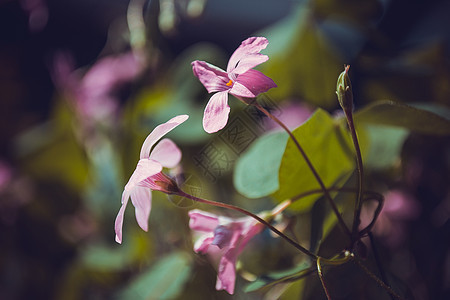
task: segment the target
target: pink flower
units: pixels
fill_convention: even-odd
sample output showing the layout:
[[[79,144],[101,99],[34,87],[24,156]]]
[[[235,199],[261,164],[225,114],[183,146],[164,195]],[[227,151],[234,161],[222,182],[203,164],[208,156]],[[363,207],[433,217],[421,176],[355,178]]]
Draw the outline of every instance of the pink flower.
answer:
[[[174,142],[169,139],[163,139],[157,145],[156,142],[163,136],[188,119],[188,115],[179,115],[162,124],[157,126],[148,136],[144,142],[140,154],[140,159],[136,168],[125,187],[122,196],[122,205],[116,218],[115,222],[116,242],[122,243],[122,229],[125,209],[130,197],[135,209],[136,219],[139,225],[144,231],[148,231],[148,220],[151,208],[151,190],[157,190],[165,192],[169,192],[166,187],[174,183],[166,175],[161,172],[163,167],[172,168],[176,166],[181,159],[181,152]],[[156,147],[152,148],[156,144]]]
[[[119,101],[116,96],[118,89],[128,83],[132,82],[141,72],[143,68],[139,54],[128,52],[123,54],[101,58],[82,75],[79,70],[74,71],[73,62],[73,58],[69,55],[64,53],[60,53],[56,56],[52,73],[55,84],[58,88],[65,92],[74,105],[81,119],[87,124],[112,119],[117,112],[119,105]]]
[[[260,94],[272,88],[277,86],[272,79],[268,77],[259,71],[252,69],[256,66],[268,60],[268,56],[258,53],[268,45],[267,39],[263,37],[251,37],[242,42],[232,55],[228,63],[226,72],[219,68],[203,61],[196,61],[192,62],[193,71],[195,75],[205,87],[209,93],[216,92],[210,99],[204,111],[203,126],[206,132],[211,133],[216,132],[224,127],[227,122],[230,109],[228,105],[228,93],[229,93],[241,99],[246,98],[254,98]]]
[[[222,256],[219,263],[217,280],[216,285],[216,290],[225,290],[230,294],[234,293],[236,273],[236,264],[237,258],[252,237],[259,233],[262,229],[263,225],[252,218],[246,217],[234,219],[216,215],[196,209],[189,212],[190,221],[189,225],[192,230],[199,232],[201,236],[194,245],[194,251],[202,253],[212,253],[221,249]]]

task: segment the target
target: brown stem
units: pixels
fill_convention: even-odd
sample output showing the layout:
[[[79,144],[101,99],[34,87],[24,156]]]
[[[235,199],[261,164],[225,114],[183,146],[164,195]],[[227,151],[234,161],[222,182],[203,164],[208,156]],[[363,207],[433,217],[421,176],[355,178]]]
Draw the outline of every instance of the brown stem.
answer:
[[[320,186],[325,196],[329,202],[334,212],[343,231],[351,238],[352,234],[346,225],[340,213],[331,196],[325,186],[321,178],[298,141],[292,133],[283,122],[282,122],[265,109],[255,101],[252,104],[259,110],[265,114],[268,117],[274,121],[279,125],[287,132],[301,154]]]
[[[359,232],[358,236],[357,240],[358,239],[366,235],[366,234],[370,234],[372,227],[374,226],[377,219],[382,209],[384,201],[384,197],[380,194],[376,193],[370,193],[374,199],[378,201],[378,205],[374,213],[374,215],[371,222],[363,229]]]
[[[320,257],[318,257],[316,261],[317,265],[317,269],[319,277],[320,280],[323,288],[328,300],[332,299],[331,298],[331,297],[325,283],[320,263]]]
[[[391,287],[386,284],[381,280],[374,274],[365,266],[361,263],[359,259],[355,257],[352,258],[354,258],[353,261],[370,277],[375,281],[383,288],[392,296],[397,299],[404,299],[396,293]]]
[[[300,251],[314,259],[317,259],[317,256],[293,240],[277,229],[268,222],[257,215],[237,206],[232,205],[205,199],[199,198],[184,192],[184,191],[179,190],[178,195],[182,197],[185,197],[197,202],[225,208],[235,210],[247,215],[253,218],[264,225],[272,231],[284,239]]]

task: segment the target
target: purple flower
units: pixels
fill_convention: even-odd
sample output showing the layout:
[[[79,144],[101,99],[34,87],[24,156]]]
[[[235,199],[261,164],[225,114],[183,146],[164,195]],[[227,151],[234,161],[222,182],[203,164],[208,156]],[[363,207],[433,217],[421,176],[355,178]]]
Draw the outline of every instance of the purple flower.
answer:
[[[174,142],[169,139],[163,139],[157,145],[156,142],[163,136],[188,119],[188,115],[179,115],[162,124],[157,126],[148,136],[144,142],[140,154],[140,159],[136,168],[125,187],[122,196],[122,204],[115,221],[116,242],[122,243],[122,229],[125,209],[130,197],[135,209],[136,219],[139,225],[144,231],[148,231],[148,220],[151,208],[151,190],[157,190],[167,192],[166,187],[174,183],[166,175],[161,172],[163,167],[172,168],[176,166],[181,159],[181,152]],[[156,147],[152,148],[156,144]]]
[[[246,217],[234,219],[216,215],[196,209],[189,212],[190,221],[189,225],[191,229],[200,233],[200,237],[194,245],[194,252],[207,253],[213,254],[216,251],[220,250],[222,256],[219,263],[217,280],[216,285],[216,290],[225,290],[230,294],[234,293],[236,274],[236,262],[238,257],[251,238],[257,234],[262,230],[263,225],[252,218]]]
[[[241,99],[246,98],[254,98],[260,94],[272,88],[277,86],[272,79],[268,77],[259,71],[251,69],[268,60],[268,56],[258,53],[268,45],[267,39],[263,37],[251,37],[242,42],[232,55],[228,63],[226,72],[219,68],[203,61],[196,61],[192,62],[193,71],[195,75],[205,87],[209,93],[216,92],[210,99],[204,111],[203,126],[206,132],[211,133],[216,132],[224,127],[227,122],[230,109],[228,105],[228,93],[229,93]]]

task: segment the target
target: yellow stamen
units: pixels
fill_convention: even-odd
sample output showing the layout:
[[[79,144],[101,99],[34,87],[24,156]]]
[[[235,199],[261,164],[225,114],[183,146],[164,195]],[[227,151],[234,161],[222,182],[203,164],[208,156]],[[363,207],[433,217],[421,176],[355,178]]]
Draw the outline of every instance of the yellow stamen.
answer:
[[[230,79],[228,83],[227,82],[226,86],[232,86],[233,82],[231,79]]]

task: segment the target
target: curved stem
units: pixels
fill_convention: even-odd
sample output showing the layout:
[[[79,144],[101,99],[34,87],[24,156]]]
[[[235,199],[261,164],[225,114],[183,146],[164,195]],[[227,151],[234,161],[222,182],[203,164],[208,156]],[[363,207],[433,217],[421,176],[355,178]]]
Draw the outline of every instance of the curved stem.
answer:
[[[366,235],[366,234],[370,234],[371,232],[372,227],[374,226],[377,219],[382,209],[384,201],[384,197],[380,194],[376,193],[371,193],[373,198],[374,199],[378,201],[378,205],[374,213],[374,215],[371,222],[363,229],[359,232],[357,239],[358,239]]]
[[[343,231],[351,238],[352,234],[345,223],[337,207],[328,191],[325,186],[320,176],[314,167],[303,149],[293,134],[286,125],[274,116],[255,101],[250,105],[253,105],[268,117],[274,121],[278,124],[287,132],[299,151],[319,184],[325,196],[329,202],[334,212]]]
[[[264,225],[279,236],[286,240],[288,242],[300,251],[314,259],[317,259],[317,256],[293,240],[277,229],[268,222],[262,218],[257,215],[237,206],[232,205],[205,199],[199,198],[184,192],[180,190],[177,194],[182,197],[185,197],[197,202],[203,203],[215,206],[234,210],[240,212],[249,216],[253,218]]]
[[[362,203],[363,183],[363,165],[361,152],[357,135],[355,126],[354,125],[352,111],[350,110],[344,110],[347,121],[348,126],[350,130],[352,140],[354,145],[356,156],[358,176],[357,193],[357,197],[355,202],[354,215],[352,229],[352,246],[359,237],[357,233],[358,231],[358,227],[360,223],[360,216]]]

